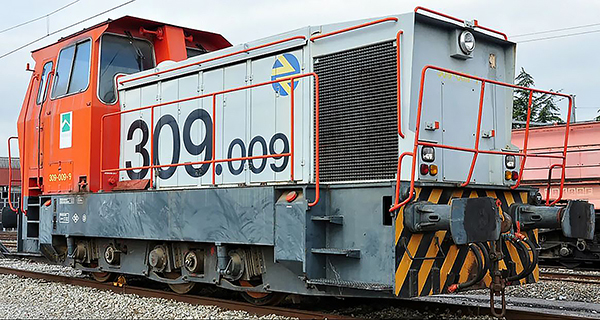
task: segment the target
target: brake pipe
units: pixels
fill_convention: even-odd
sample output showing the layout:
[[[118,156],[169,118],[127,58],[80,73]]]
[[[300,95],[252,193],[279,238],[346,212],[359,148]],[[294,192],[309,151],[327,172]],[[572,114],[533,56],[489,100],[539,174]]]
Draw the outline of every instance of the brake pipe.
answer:
[[[474,243],[469,243],[469,249],[473,252],[478,265],[478,269],[477,273],[475,277],[462,283],[453,284],[448,287],[448,292],[453,293],[472,286],[482,279],[485,275],[485,268],[482,256],[483,255],[483,251],[480,252],[480,247]]]
[[[534,244],[529,238],[525,237],[521,238],[516,234],[503,234],[503,238],[507,241],[510,241],[514,245],[516,249],[522,251],[526,259],[523,268],[521,272],[512,276],[507,277],[507,281],[517,281],[525,278],[531,274],[534,270],[538,263],[539,259],[539,254],[536,249]],[[532,254],[531,260],[529,255],[530,250]],[[520,236],[524,236],[521,233]]]
[[[484,278],[488,271],[490,266],[490,258],[489,253],[487,249],[483,243],[478,242],[476,244],[482,252],[484,265],[483,266],[483,272],[481,272],[480,277],[477,278],[476,283],[480,281]]]

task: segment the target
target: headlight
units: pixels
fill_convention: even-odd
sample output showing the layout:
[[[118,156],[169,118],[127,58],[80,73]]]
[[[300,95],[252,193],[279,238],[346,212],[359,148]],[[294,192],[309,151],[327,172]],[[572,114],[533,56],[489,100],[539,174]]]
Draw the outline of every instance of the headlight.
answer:
[[[513,155],[506,155],[505,160],[505,164],[506,168],[510,169],[514,169],[516,166],[516,157]]]
[[[427,146],[423,146],[421,152],[422,160],[426,162],[433,162],[435,159],[435,152],[433,147]]]
[[[459,40],[458,38],[460,48],[465,54],[470,55],[473,51],[475,47],[475,39],[472,33],[466,30],[459,35]]]

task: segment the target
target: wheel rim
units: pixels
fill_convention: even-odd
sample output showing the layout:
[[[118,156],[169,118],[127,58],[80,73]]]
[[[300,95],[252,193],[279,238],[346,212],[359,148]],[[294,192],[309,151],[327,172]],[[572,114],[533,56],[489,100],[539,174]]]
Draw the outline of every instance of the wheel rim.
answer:
[[[262,299],[268,296],[268,293],[254,292],[253,292],[248,291],[244,293],[246,294],[250,297],[256,299]],[[250,282],[243,280],[238,281],[240,282],[241,286],[246,287],[254,287]]]
[[[180,294],[187,294],[194,291],[199,288],[200,284],[195,282],[186,282],[188,283],[176,284],[168,284],[169,288],[174,292]],[[178,278],[182,275],[176,272],[170,272],[172,273],[167,273],[166,272],[165,277],[169,279],[176,279]]]
[[[92,272],[91,275],[94,279],[95,280],[99,282],[107,282],[113,278],[114,276],[114,274],[107,272]]]
[[[248,302],[254,305],[260,305],[258,306],[267,305],[273,306],[278,304],[285,299],[287,295],[283,293],[275,292],[266,293],[256,292],[252,292],[244,291],[240,292],[241,296]],[[240,279],[240,285],[244,287],[256,287],[249,282]]]

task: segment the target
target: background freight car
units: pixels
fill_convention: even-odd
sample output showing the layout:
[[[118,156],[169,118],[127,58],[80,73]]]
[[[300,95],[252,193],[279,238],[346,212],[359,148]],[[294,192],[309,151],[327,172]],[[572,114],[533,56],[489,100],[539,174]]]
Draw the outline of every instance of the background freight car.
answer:
[[[595,205],[597,215],[600,207],[600,122],[592,121],[590,122],[572,123],[570,127],[567,159],[565,171],[565,182],[562,191],[562,198],[566,200],[573,199],[584,199]],[[564,265],[573,267],[579,265],[583,262],[600,261],[600,247],[596,236],[594,240],[588,241],[568,239],[561,236],[560,232],[547,230],[541,232],[540,241],[543,247],[541,258],[548,260],[558,260]],[[548,197],[551,201],[559,196],[560,188],[556,183],[560,177],[560,168],[554,168],[551,180],[552,184],[548,194],[549,167],[559,163],[558,159],[531,157],[526,160],[523,172],[523,183],[539,188],[541,198],[544,202]],[[564,124],[551,125],[531,128],[528,141],[528,148],[532,153],[543,154],[560,154],[563,148],[565,128]],[[513,130],[512,143],[519,147],[524,146],[525,128]]]

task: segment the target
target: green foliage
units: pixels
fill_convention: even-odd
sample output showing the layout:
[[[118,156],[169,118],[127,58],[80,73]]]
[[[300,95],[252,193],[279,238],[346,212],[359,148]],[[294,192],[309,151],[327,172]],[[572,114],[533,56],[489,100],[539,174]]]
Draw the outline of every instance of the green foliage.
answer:
[[[544,93],[533,93],[532,97],[531,112],[531,122],[544,123],[561,123],[565,122],[560,118],[560,111],[555,100],[557,96]],[[522,89],[515,89],[513,101],[513,121],[527,121],[527,113],[530,91]],[[534,86],[535,84],[533,77],[522,68],[519,74],[515,79],[516,85],[523,87],[530,88]],[[524,127],[524,125],[513,124],[513,127]]]

